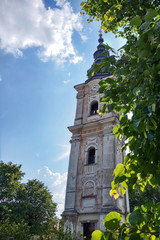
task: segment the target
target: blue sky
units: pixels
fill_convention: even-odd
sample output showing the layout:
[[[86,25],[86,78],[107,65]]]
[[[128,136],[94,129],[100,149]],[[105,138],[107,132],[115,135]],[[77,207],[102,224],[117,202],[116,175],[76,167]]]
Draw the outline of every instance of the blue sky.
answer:
[[[17,164],[22,164],[22,170],[26,173],[24,181],[35,178],[43,181],[48,187],[52,193],[54,201],[58,203],[58,215],[63,209],[64,198],[69,156],[70,144],[69,142],[71,135],[66,127],[73,125],[75,115],[76,105],[76,93],[73,87],[75,85],[84,82],[87,78],[86,74],[93,62],[93,54],[98,44],[98,33],[101,23],[95,22],[88,24],[86,20],[87,16],[82,16],[78,13],[81,9],[80,4],[81,0],[42,0],[36,0],[32,1],[24,0],[2,0],[0,7],[0,116],[0,159],[7,163],[10,161]],[[123,45],[124,40],[120,39],[115,39],[111,33],[103,36],[104,40],[117,50]]]

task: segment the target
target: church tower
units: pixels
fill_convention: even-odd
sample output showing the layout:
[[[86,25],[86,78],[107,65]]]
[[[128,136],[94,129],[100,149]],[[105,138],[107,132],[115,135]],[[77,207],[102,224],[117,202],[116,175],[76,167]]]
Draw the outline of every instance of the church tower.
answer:
[[[81,233],[85,236],[87,240],[91,240],[91,234],[95,229],[104,230],[103,222],[107,213],[111,211],[117,211],[125,216],[127,203],[126,197],[121,197],[116,200],[110,197],[109,192],[111,188],[111,182],[113,179],[113,171],[116,165],[123,162],[123,155],[120,150],[120,144],[113,134],[113,127],[118,124],[119,118],[119,114],[112,112],[108,112],[102,117],[96,112],[103,107],[103,103],[100,103],[101,94],[98,93],[99,86],[98,84],[101,79],[109,77],[109,73],[97,73],[90,77],[83,83],[75,86],[77,93],[77,107],[74,125],[69,127],[71,134],[72,132],[70,157],[69,161],[68,176],[65,203],[65,209],[62,215],[64,220],[71,228],[76,230],[77,236]],[[99,44],[94,54],[94,62],[100,63],[103,57],[101,54],[106,50],[103,41],[102,35],[100,32],[99,39]],[[107,52],[106,56],[109,56],[109,52]]]

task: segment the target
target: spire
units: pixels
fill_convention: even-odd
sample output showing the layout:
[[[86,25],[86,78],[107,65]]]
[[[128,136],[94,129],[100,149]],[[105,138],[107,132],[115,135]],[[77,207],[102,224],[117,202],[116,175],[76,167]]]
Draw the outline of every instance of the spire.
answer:
[[[99,45],[97,46],[97,50],[95,51],[93,55],[94,59],[94,63],[98,63],[97,64],[101,63],[101,62],[104,57],[109,57],[109,51],[106,51],[106,49],[104,45],[103,46],[104,39],[102,37],[102,32],[103,31],[99,30],[99,40],[98,38]],[[109,73],[95,73],[94,76],[90,77],[86,82],[87,82],[93,79],[98,78],[102,78],[109,75]],[[102,53],[104,53],[105,50],[106,52],[106,56],[103,56]],[[86,72],[88,73],[90,70],[90,69]],[[91,67],[92,69],[92,66]]]
[[[99,30],[100,34],[98,35],[100,36],[98,40],[98,41],[100,44],[104,42],[103,38],[102,37],[102,32],[103,31]]]
[[[94,55],[94,60],[96,63],[100,63],[101,61],[101,60],[105,57],[101,55],[105,50],[105,46],[103,45],[104,39],[102,37],[102,32],[100,29],[99,33],[100,32],[98,41],[99,43],[99,45],[97,47],[97,52],[96,50],[94,54],[93,57]]]

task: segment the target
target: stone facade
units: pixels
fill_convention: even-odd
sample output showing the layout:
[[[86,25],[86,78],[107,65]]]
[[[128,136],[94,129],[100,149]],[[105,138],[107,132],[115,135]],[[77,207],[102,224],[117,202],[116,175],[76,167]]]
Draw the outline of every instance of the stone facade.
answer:
[[[67,186],[66,190],[65,209],[62,215],[64,220],[71,228],[76,230],[77,236],[81,233],[87,236],[87,239],[90,239],[90,233],[95,229],[104,230],[103,222],[106,214],[112,211],[119,211],[125,218],[127,202],[126,196],[122,198],[122,197],[116,200],[110,197],[109,192],[111,188],[111,182],[113,179],[113,171],[116,165],[123,162],[123,155],[120,150],[120,144],[113,134],[113,127],[119,122],[119,115],[114,112],[107,112],[102,118],[97,112],[96,108],[101,109],[103,105],[100,101],[101,95],[97,92],[99,88],[98,82],[101,80],[95,77],[89,81],[75,86],[77,93],[77,106],[74,126],[69,127],[70,132],[72,133],[70,158],[69,162]]]

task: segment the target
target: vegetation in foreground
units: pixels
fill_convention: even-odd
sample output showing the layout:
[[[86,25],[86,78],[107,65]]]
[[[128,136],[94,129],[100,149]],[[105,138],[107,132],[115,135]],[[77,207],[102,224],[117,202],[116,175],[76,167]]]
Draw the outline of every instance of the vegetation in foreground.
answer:
[[[160,92],[160,8],[159,1],[155,0],[118,0],[101,0],[97,1],[93,0],[88,0],[81,3],[83,14],[87,13],[89,16],[88,22],[93,21],[93,19],[100,20],[102,24],[101,27],[106,33],[110,31],[115,34],[116,37],[120,36],[126,38],[126,44],[120,50],[121,56],[116,56],[115,52],[110,46],[106,45],[106,49],[112,51],[112,55],[104,59],[101,64],[93,64],[90,72],[90,76],[97,72],[110,72],[110,77],[101,81],[99,92],[103,94],[101,101],[105,104],[99,114],[105,114],[106,110],[111,111],[121,112],[120,123],[114,129],[114,133],[122,145],[122,151],[129,147],[130,151],[125,158],[124,164],[118,164],[114,172],[114,180],[112,183],[110,195],[116,198],[121,194],[125,194],[127,188],[129,187],[130,192],[142,196],[149,190],[154,196],[148,199],[145,198],[143,202],[139,201],[140,205],[136,206],[132,212],[128,215],[125,223],[121,223],[122,216],[116,212],[109,213],[104,221],[106,232],[95,231],[92,236],[92,240],[96,240],[105,239],[109,240],[114,239],[137,239],[149,239],[154,240],[160,238],[160,197],[159,193],[160,185]],[[132,111],[132,118],[128,117]],[[124,140],[128,139],[127,144]],[[155,193],[158,194],[156,198]]]
[[[44,185],[43,183],[35,179],[34,180],[30,180],[26,183],[21,183],[22,178],[24,174],[21,170],[21,165],[18,166],[10,162],[11,163],[6,164],[1,161],[0,164],[0,239],[5,239],[9,237],[13,237],[18,240],[24,240],[29,238],[35,235],[39,236],[52,234],[53,230],[53,226],[55,225],[56,221],[55,213],[56,209],[56,204],[53,202],[51,193],[49,191]]]

